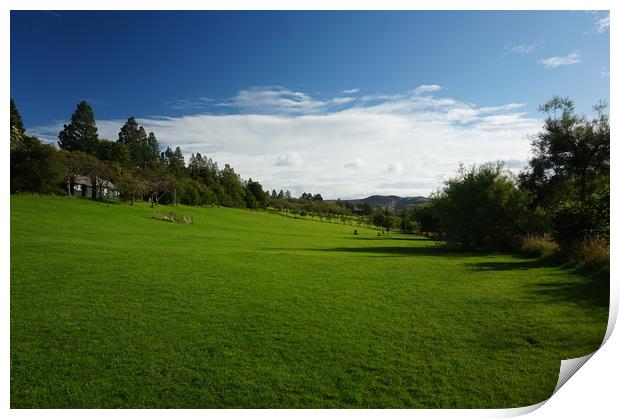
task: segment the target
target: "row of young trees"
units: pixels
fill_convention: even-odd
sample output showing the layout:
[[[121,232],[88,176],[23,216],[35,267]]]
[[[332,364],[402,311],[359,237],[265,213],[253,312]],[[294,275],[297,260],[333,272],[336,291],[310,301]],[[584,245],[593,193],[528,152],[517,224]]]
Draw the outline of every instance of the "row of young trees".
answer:
[[[329,219],[354,213],[354,207],[331,202],[324,201],[320,193],[304,193],[298,198],[292,197],[290,191],[264,192],[260,183],[251,179],[243,180],[228,163],[221,170],[216,162],[200,153],[192,154],[186,163],[182,149],[168,147],[162,152],[155,134],[147,131],[131,116],[121,128],[116,141],[100,138],[92,109],[86,101],[79,103],[68,124],[64,125],[58,136],[58,149],[26,134],[23,122],[13,100],[11,100],[11,192],[62,193],[73,196],[78,176],[90,177],[94,199],[103,199],[107,181],[113,182],[119,190],[121,198],[133,202],[137,200],[149,200],[153,206],[159,203],[181,203],[189,205],[217,205],[246,208],[265,208],[269,206],[301,215],[312,215]]]
[[[290,191],[264,192],[260,183],[251,179],[243,180],[229,164],[220,169],[215,161],[198,153],[192,154],[186,163],[181,149],[177,147],[173,150],[168,147],[162,153],[154,132],[147,133],[131,116],[119,131],[117,142],[99,137],[93,112],[87,102],[80,102],[68,123],[64,125],[58,136],[58,149],[31,136],[26,135],[22,119],[13,101],[11,99],[11,193],[25,192],[74,194],[78,176],[90,177],[94,199],[103,199],[107,181],[112,181],[118,189],[122,199],[133,202],[137,200],[149,200],[153,206],[159,203],[181,203],[189,205],[221,205],[229,207],[254,208],[266,208],[270,206],[278,210],[300,215],[311,215],[328,220],[354,214],[353,208],[337,203],[324,201],[321,194],[304,193],[298,198],[292,197]]]

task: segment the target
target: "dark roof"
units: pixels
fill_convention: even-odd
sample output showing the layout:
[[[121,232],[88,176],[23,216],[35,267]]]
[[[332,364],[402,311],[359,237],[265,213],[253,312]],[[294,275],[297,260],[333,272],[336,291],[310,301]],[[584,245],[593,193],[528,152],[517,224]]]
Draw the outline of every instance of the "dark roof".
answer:
[[[92,184],[91,178],[88,176],[77,175],[75,179],[75,183],[78,184],[82,185],[91,186]],[[103,181],[103,186],[106,188],[112,189],[116,190],[116,186],[111,182],[106,180]]]

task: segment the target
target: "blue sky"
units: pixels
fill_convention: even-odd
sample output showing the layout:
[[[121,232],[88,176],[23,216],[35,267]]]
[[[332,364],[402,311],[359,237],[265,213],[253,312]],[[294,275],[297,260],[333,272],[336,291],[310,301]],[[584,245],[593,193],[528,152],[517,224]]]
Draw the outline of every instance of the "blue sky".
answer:
[[[268,188],[290,188],[295,194],[308,190],[332,197],[354,197],[371,193],[428,194],[458,165],[503,158],[510,167],[521,168],[529,151],[526,135],[537,131],[541,116],[535,108],[555,94],[573,97],[580,112],[587,112],[598,99],[609,100],[609,14],[602,12],[122,12],[11,12],[11,96],[15,99],[29,131],[53,142],[62,123],[68,119],[79,101],[85,99],[92,104],[102,135],[115,140],[122,120],[134,115],[166,145],[180,145],[186,153],[202,151],[222,164],[231,163],[242,176],[258,179]]]

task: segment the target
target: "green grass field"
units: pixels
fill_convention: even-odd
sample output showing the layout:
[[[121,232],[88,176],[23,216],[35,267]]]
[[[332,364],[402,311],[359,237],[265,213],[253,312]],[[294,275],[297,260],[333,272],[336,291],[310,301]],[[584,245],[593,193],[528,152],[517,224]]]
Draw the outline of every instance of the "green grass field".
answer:
[[[216,407],[518,407],[546,400],[555,388],[561,359],[583,356],[599,347],[606,329],[608,309],[607,284],[540,261],[510,255],[447,252],[423,237],[398,235],[379,238],[373,230],[315,221],[288,219],[270,213],[220,208],[176,208],[177,213],[194,216],[193,226],[151,219],[152,211],[147,205],[108,204],[61,197],[11,196],[11,408],[86,407],[203,408]]]

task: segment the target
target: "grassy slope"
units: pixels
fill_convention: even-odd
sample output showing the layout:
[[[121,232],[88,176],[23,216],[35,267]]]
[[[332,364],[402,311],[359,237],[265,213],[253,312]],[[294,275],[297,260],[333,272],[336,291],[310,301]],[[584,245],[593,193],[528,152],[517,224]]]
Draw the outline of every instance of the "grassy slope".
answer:
[[[309,221],[288,219],[286,228],[280,216],[234,209],[178,209],[196,219],[193,226],[154,221],[147,206],[105,205],[75,198],[22,196],[11,198],[11,407],[509,407],[533,404],[549,396],[556,383],[560,359],[581,356],[594,350],[602,340],[607,322],[607,300],[587,278],[531,260],[505,255],[445,253],[424,238],[396,235],[387,240],[364,228],[359,236],[352,235],[353,227]]]

